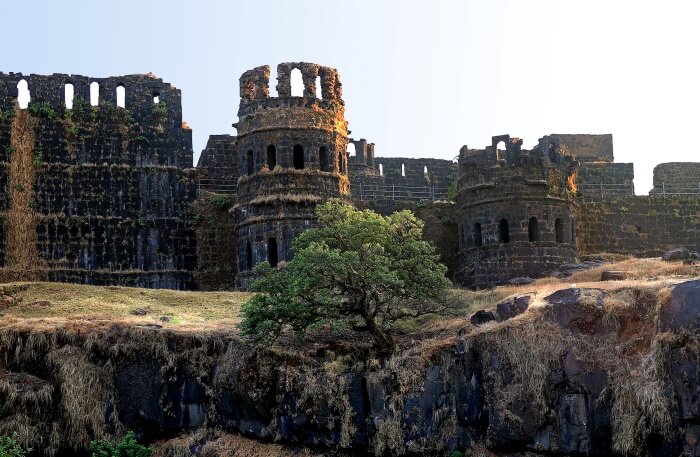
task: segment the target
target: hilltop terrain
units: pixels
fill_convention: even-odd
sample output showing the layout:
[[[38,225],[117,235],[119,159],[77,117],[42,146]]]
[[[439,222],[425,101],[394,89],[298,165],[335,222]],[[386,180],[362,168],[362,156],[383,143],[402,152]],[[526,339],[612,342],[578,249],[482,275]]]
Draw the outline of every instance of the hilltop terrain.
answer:
[[[0,433],[18,432],[22,443],[36,449],[34,455],[85,455],[90,439],[114,437],[132,429],[161,456],[363,455],[606,455],[674,455],[693,451],[700,433],[700,403],[695,389],[700,379],[698,324],[700,266],[652,259],[617,259],[563,278],[544,278],[532,284],[478,291],[453,290],[451,296],[464,310],[451,317],[409,323],[399,330],[399,350],[387,357],[376,353],[367,337],[348,331],[319,330],[305,344],[289,336],[270,348],[255,348],[237,335],[238,309],[250,294],[235,292],[184,292],[46,283],[11,283],[0,286]],[[622,272],[623,280],[599,281],[605,271]]]

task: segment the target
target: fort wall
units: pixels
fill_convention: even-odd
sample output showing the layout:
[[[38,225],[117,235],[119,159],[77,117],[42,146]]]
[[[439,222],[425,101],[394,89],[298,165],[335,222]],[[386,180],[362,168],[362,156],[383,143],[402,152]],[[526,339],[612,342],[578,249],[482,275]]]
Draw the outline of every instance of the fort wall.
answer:
[[[183,127],[179,90],[157,78],[147,75],[132,75],[109,78],[94,78],[72,75],[25,75],[0,73],[0,184],[5,189],[0,203],[1,237],[0,252],[28,251],[36,254],[31,264],[0,255],[4,276],[9,279],[35,278],[96,284],[113,284],[184,289],[194,287],[193,274],[196,267],[196,242],[189,206],[195,195],[196,178],[192,163],[191,131]],[[26,81],[31,99],[25,110],[18,107],[19,81]],[[19,225],[35,235],[29,245],[19,246],[14,233]],[[22,217],[17,204],[32,216],[29,223],[20,223]],[[73,89],[72,106],[66,104],[66,87]],[[98,89],[91,99],[91,86]],[[123,101],[118,99],[117,92],[123,92]],[[19,166],[24,168],[18,173],[12,173]]]

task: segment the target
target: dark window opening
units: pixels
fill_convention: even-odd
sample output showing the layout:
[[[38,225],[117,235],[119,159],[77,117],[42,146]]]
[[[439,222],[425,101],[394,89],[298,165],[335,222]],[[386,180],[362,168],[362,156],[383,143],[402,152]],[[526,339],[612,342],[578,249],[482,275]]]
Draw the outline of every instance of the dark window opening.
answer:
[[[482,231],[481,224],[477,222],[474,225],[473,233],[474,243],[475,246],[482,246],[483,242]]]
[[[276,153],[276,149],[274,145],[269,145],[267,148],[267,165],[270,170],[274,169],[276,165],[277,154]]]
[[[247,173],[250,177],[254,172],[254,155],[252,150],[247,151]]]
[[[270,238],[268,241],[268,262],[272,267],[276,267],[278,263],[278,258],[277,243],[275,238]]]
[[[538,226],[538,222],[536,217],[531,217],[529,221],[528,228],[529,240],[530,242],[534,242],[539,241]]]
[[[247,270],[251,270],[253,267],[253,263],[252,248],[250,243],[249,241],[246,245],[246,265],[245,265]]]
[[[575,243],[575,221],[573,218],[571,221],[571,242],[574,243]]]
[[[319,150],[319,162],[320,170],[323,171],[328,171],[328,154],[327,149],[325,146],[321,146]]]
[[[302,146],[297,144],[293,149],[293,164],[295,169],[304,169],[304,150]]]
[[[556,242],[561,243],[565,242],[564,241],[564,237],[563,226],[562,222],[560,218],[555,219],[555,230]]]
[[[505,243],[509,243],[509,228],[508,221],[504,218],[500,220],[499,225],[499,232],[500,242]]]

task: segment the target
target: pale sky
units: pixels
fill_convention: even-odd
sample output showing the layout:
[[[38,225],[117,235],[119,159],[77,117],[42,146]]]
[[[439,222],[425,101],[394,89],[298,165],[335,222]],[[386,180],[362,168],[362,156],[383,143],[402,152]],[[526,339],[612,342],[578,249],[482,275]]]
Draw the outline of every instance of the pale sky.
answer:
[[[307,61],[333,66],[340,72],[352,136],[376,143],[376,156],[454,158],[463,144],[478,149],[490,144],[490,136],[508,133],[523,138],[526,149],[535,145],[538,138],[550,133],[613,133],[616,161],[635,163],[637,193],[648,193],[654,164],[672,161],[700,161],[700,148],[693,139],[700,123],[700,5],[697,0],[441,0],[256,0],[240,1],[122,0],[118,2],[65,0],[60,2],[2,0],[4,46],[0,47],[0,71],[44,74],[67,73],[98,77],[153,72],[182,90],[184,118],[194,130],[195,161],[210,134],[235,133],[239,75],[246,70],[266,63],[273,68],[283,61]]]

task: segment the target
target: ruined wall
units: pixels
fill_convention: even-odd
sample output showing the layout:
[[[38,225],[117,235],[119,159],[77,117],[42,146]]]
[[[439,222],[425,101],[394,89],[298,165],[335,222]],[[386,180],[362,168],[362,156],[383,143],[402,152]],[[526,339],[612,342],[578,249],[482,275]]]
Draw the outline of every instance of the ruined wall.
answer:
[[[578,248],[583,253],[591,253],[606,252],[628,254],[638,256],[660,256],[664,251],[683,246],[696,251],[700,250],[700,197],[691,195],[681,195],[667,196],[623,196],[584,200],[581,204],[577,222]]]
[[[7,279],[34,278],[96,284],[121,284],[147,287],[194,288],[192,274],[196,266],[196,243],[188,204],[194,199],[196,181],[192,164],[191,130],[183,128],[179,90],[152,76],[136,75],[100,79],[71,75],[44,76],[0,73],[0,172],[5,198],[0,201],[2,224],[2,252],[18,250],[18,240],[8,233],[17,225],[17,203],[32,216],[30,224],[21,224],[27,231],[36,233],[36,242],[21,245],[21,249],[38,254],[32,265],[4,258],[3,273]],[[27,81],[31,97],[28,108],[22,111],[16,104],[19,80]],[[19,128],[32,131],[30,144],[18,147]],[[90,83],[99,84],[99,98],[95,107],[90,102]],[[66,84],[72,84],[74,92],[71,108],[65,107]],[[122,86],[125,94],[125,107],[117,107],[117,89]],[[12,169],[19,163],[25,164],[22,172],[13,174]]]
[[[206,147],[202,152],[198,161],[197,167],[200,172],[199,177],[199,188],[206,191],[219,193],[232,194],[237,194],[237,182],[239,175],[239,167],[238,160],[235,148],[236,140],[236,136],[225,135],[210,135]]]
[[[700,163],[684,162],[672,162],[670,163],[663,163],[656,166],[653,173],[653,183],[654,187],[650,194],[662,193],[700,194]]]
[[[425,223],[423,238],[435,245],[436,251],[440,256],[440,261],[448,267],[448,277],[453,279],[458,266],[458,250],[459,246],[455,204],[446,202],[416,202],[389,200],[352,201],[358,209],[369,209],[386,216],[400,210],[410,210]]]
[[[373,166],[366,166],[353,161],[351,156],[349,172],[351,191],[353,200],[389,199],[400,200],[446,200],[448,190],[456,178],[457,170],[457,165],[450,160],[423,158],[373,157]],[[358,155],[354,158],[359,160]]]
[[[611,163],[614,161],[613,146],[613,139],[612,134],[593,135],[591,134],[551,134],[544,137],[539,140],[540,146],[544,144],[551,144],[556,152],[569,154],[574,157],[580,162],[607,162]]]

